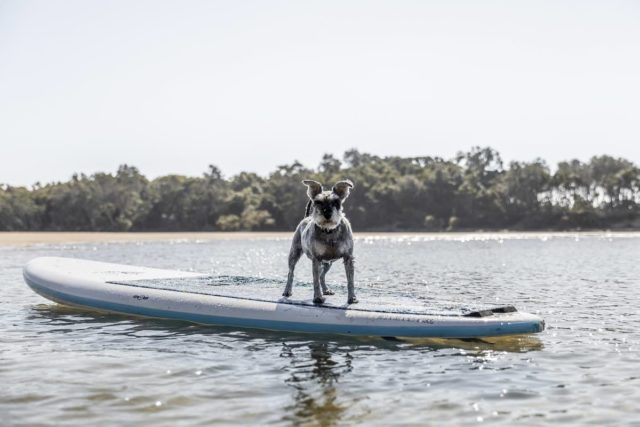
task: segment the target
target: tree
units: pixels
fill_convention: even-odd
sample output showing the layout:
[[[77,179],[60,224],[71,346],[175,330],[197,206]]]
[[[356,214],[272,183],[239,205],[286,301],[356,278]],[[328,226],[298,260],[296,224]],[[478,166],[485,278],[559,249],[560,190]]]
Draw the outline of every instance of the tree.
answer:
[[[507,224],[514,226],[522,226],[529,227],[543,225],[548,219],[546,215],[550,215],[550,200],[544,196],[549,190],[551,179],[549,168],[543,160],[538,159],[530,163],[518,162],[511,162],[509,167],[500,178],[499,191],[502,208],[506,215]]]
[[[529,162],[512,162],[505,168],[499,153],[488,147],[474,147],[468,152],[460,152],[455,158],[378,156],[352,149],[345,152],[342,161],[330,154],[324,154],[317,169],[307,168],[299,162],[282,165],[266,177],[245,171],[226,179],[217,167],[211,164],[200,177],[168,175],[149,181],[134,167],[122,164],[115,173],[74,174],[70,180],[25,188],[0,185],[0,230],[80,230],[111,231],[144,230],[293,230],[302,218],[308,201],[302,179],[316,179],[328,190],[338,180],[350,178],[356,185],[344,209],[356,230],[416,230],[529,228],[637,227],[640,223],[640,169],[631,161],[604,155],[592,157],[586,164],[575,159],[560,163],[553,174],[542,159]]]
[[[324,154],[320,163],[319,168],[319,172],[325,175],[335,175],[341,170],[342,164],[340,160],[335,158],[332,154]]]

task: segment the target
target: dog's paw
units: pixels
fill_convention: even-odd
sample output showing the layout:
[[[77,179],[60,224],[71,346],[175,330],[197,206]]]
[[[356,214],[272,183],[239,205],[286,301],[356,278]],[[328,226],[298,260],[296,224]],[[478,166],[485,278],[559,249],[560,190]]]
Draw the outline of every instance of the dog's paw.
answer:
[[[354,295],[353,297],[349,297],[347,303],[350,304],[354,304],[358,303],[358,301],[356,297]]]
[[[334,295],[335,293],[334,291],[330,289],[327,289],[323,291],[323,294],[326,295]]]
[[[325,298],[321,297],[316,297],[313,299],[313,303],[316,304],[323,304],[325,302]]]
[[[290,290],[289,292],[285,291],[282,295],[284,297],[290,297],[292,296],[292,292]]]

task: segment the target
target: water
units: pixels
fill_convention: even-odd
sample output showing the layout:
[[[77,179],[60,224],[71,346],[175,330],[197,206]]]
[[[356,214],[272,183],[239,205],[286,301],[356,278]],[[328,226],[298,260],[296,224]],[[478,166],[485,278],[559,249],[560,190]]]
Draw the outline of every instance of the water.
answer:
[[[400,342],[378,339],[265,332],[193,325],[185,323],[100,314],[57,306],[34,294],[22,281],[21,268],[32,257],[48,255],[67,256],[206,272],[215,275],[243,275],[279,281],[286,275],[287,240],[191,241],[0,247],[0,281],[2,285],[0,321],[0,414],[3,425],[143,425],[166,426],[226,424],[312,425],[389,424],[452,425],[537,425],[549,423],[640,425],[640,237],[636,234],[602,234],[592,235],[455,235],[361,238],[356,241],[358,298],[410,299],[421,305],[442,301],[515,305],[522,311],[538,313],[547,320],[548,330],[535,336],[480,341],[436,340]],[[337,264],[328,275],[328,283],[339,289],[344,287],[344,271]],[[310,262],[302,259],[296,274],[301,282],[310,281]],[[307,284],[294,287],[294,296],[311,291]]]

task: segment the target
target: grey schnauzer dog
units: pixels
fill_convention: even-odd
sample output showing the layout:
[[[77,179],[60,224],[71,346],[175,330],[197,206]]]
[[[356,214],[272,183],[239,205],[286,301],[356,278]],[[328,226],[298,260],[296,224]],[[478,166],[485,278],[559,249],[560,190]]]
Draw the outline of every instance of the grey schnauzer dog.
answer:
[[[342,206],[354,184],[349,180],[339,181],[333,187],[331,191],[324,191],[321,184],[312,180],[303,180],[303,184],[307,185],[307,194],[309,198],[304,219],[297,226],[293,239],[288,260],[289,270],[287,282],[283,295],[289,298],[292,294],[292,287],[295,267],[303,253],[312,260],[313,285],[314,289],[313,302],[321,305],[325,300],[324,295],[331,295],[335,294],[326,286],[325,277],[333,262],[339,259],[343,259],[347,278],[348,304],[357,303],[354,287],[354,272],[353,239],[351,225],[343,213]]]

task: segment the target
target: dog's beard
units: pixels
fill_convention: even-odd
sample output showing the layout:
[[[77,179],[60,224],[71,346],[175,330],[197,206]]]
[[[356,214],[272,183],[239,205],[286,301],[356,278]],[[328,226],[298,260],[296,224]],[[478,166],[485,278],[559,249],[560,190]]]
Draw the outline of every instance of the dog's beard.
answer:
[[[330,219],[326,219],[323,215],[318,213],[314,213],[313,218],[315,224],[319,227],[326,230],[332,230],[339,226],[342,219],[342,215],[339,211],[334,211]]]

